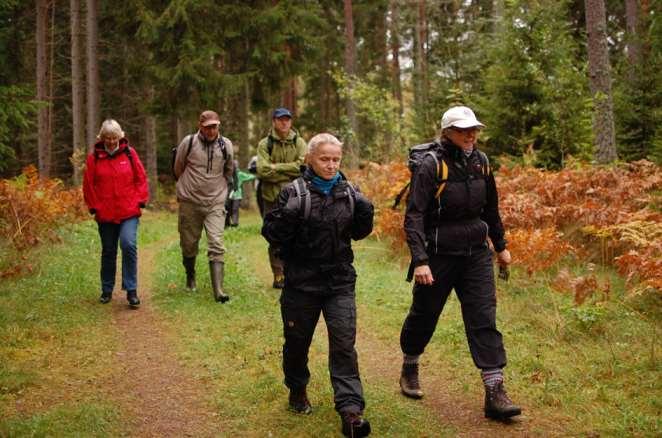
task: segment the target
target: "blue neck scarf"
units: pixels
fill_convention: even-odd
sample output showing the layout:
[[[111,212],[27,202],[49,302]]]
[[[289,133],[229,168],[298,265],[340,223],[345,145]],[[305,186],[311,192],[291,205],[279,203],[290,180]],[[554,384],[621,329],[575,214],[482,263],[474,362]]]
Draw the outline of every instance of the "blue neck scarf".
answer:
[[[335,176],[329,180],[325,180],[316,175],[312,179],[312,185],[321,191],[326,195],[328,195],[333,187],[338,183],[341,177],[340,173],[338,171]]]

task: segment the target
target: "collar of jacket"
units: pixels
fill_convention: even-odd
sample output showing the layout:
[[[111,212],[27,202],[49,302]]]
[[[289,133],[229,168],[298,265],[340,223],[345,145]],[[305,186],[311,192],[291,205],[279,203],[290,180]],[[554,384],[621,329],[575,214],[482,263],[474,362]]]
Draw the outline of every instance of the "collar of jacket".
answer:
[[[293,143],[294,139],[294,138],[297,134],[297,133],[294,129],[290,129],[290,130],[287,136],[284,140],[280,138],[273,127],[272,127],[269,134],[273,142],[289,143]]]
[[[113,157],[118,156],[125,149],[130,146],[129,145],[128,141],[125,137],[119,140],[119,146],[116,151],[112,155],[107,152],[103,141],[98,141],[94,146],[94,151],[97,158]]]
[[[221,138],[221,136],[220,131],[216,138],[210,141],[207,140],[201,132],[200,129],[197,133],[198,138],[203,145],[207,147],[208,147],[215,144],[219,142]]]
[[[469,160],[469,158],[475,154],[476,149],[475,145],[470,156],[466,156],[461,148],[446,138],[444,136],[441,140],[441,144],[443,148],[447,151],[448,155],[452,160],[460,162],[464,159]]]
[[[312,178],[316,175],[314,171],[310,167],[306,166],[302,176],[306,182],[310,190],[313,190],[319,193],[323,193],[315,187],[312,183]],[[342,171],[338,171],[340,175],[340,178],[337,184],[332,189],[331,193],[333,193],[340,189],[344,190],[347,183],[347,179]]]

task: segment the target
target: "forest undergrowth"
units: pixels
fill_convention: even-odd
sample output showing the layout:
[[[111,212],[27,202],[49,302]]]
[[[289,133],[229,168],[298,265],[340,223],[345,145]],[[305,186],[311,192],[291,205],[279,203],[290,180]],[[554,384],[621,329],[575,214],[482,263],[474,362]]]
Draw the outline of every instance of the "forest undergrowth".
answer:
[[[606,167],[598,167],[578,164],[559,171],[547,171],[528,166],[515,165],[502,160],[502,165],[496,173],[502,219],[506,227],[509,248],[514,257],[514,266],[520,268],[531,278],[542,272],[555,272],[550,282],[554,289],[573,294],[577,305],[589,299],[594,302],[608,299],[612,287],[611,280],[597,276],[600,267],[614,267],[625,281],[630,298],[644,296],[659,303],[662,299],[662,169],[655,164],[645,160]],[[389,240],[397,252],[406,248],[403,226],[404,203],[397,209],[392,208],[394,199],[409,179],[409,171],[403,162],[384,164],[370,163],[350,175],[375,203],[377,214],[375,236]],[[571,263],[559,264],[563,260]]]

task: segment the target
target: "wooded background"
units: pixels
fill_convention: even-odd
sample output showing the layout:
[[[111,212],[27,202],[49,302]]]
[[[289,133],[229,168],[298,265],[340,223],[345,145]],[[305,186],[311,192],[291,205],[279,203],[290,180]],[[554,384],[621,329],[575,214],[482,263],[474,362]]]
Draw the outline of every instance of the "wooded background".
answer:
[[[26,164],[37,163],[40,175],[78,184],[84,159],[104,118],[117,118],[144,161],[152,182],[169,169],[169,149],[195,128],[198,112],[209,107],[220,112],[222,133],[239,147],[240,165],[245,166],[258,141],[270,128],[270,110],[284,104],[296,114],[295,125],[305,138],[320,131],[331,131],[345,140],[347,161],[351,167],[367,160],[381,162],[403,158],[407,147],[434,137],[443,111],[453,103],[469,104],[487,126],[480,146],[494,156],[506,153],[540,167],[560,169],[572,158],[600,163],[647,158],[659,163],[662,159],[662,123],[661,0],[291,0],[171,0],[66,0],[0,0],[0,177],[14,177]]]

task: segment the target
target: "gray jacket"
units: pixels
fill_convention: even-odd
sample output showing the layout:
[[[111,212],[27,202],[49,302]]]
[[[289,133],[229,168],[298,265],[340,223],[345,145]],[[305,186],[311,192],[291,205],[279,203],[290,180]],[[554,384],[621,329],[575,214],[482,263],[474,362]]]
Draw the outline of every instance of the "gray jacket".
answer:
[[[186,201],[205,206],[224,204],[228,194],[228,181],[232,181],[233,169],[233,146],[231,140],[221,136],[226,150],[226,160],[218,140],[207,142],[199,131],[194,136],[191,149],[187,156],[189,136],[185,137],[178,146],[174,168],[175,174],[178,178],[176,186],[178,201]]]

